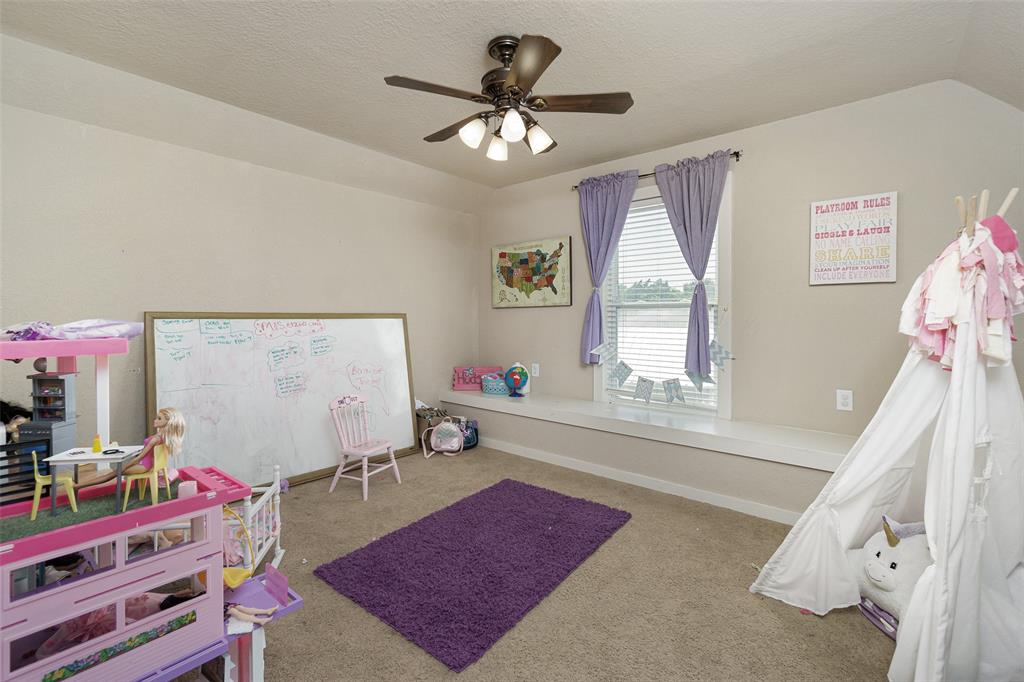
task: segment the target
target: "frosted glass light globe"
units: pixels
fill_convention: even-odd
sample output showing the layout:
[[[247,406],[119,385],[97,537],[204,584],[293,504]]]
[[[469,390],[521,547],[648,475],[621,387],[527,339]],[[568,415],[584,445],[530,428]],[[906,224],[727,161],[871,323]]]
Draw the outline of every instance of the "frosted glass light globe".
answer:
[[[476,118],[463,126],[457,133],[464,144],[473,149],[477,149],[480,145],[487,131],[487,126],[484,120],[480,118]]]
[[[527,132],[527,140],[533,154],[536,155],[549,149],[555,142],[538,123],[529,128]]]
[[[520,141],[526,136],[526,128],[522,116],[514,109],[509,109],[504,116],[501,128],[501,132],[502,138],[509,142],[515,143]]]
[[[497,161],[507,161],[508,149],[506,140],[497,135],[493,135],[486,154],[487,158]]]

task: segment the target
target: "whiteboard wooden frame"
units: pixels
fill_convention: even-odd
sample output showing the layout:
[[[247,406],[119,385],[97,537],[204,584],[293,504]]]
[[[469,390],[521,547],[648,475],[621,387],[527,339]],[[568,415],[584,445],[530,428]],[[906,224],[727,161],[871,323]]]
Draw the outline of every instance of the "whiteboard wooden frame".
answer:
[[[410,409],[412,417],[410,426],[414,445],[394,451],[396,456],[405,456],[419,451],[418,442],[414,389],[407,317],[405,313],[282,313],[260,312],[213,312],[145,311],[144,322],[146,365],[145,379],[147,424],[155,419],[157,410],[156,397],[155,341],[154,326],[155,320],[166,319],[353,319],[401,319],[403,327],[409,392]],[[297,484],[333,476],[337,466],[331,466],[326,468],[288,477],[290,484]],[[380,458],[370,458],[375,461]]]

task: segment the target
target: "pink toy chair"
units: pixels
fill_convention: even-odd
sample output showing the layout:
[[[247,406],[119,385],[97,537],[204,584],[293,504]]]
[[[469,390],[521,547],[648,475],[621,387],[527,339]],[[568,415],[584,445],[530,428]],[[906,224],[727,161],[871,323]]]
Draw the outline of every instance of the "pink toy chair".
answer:
[[[400,474],[395,457],[392,443],[388,440],[371,438],[369,432],[366,399],[357,395],[338,396],[329,403],[329,408],[341,445],[341,461],[330,486],[329,492],[333,492],[340,478],[362,481],[362,497],[365,502],[368,496],[368,480],[370,476],[390,468],[393,472],[396,482],[401,483]],[[386,463],[368,463],[368,457],[388,453],[390,461]],[[343,473],[360,465],[359,461],[349,464],[349,458],[361,460],[361,477]]]

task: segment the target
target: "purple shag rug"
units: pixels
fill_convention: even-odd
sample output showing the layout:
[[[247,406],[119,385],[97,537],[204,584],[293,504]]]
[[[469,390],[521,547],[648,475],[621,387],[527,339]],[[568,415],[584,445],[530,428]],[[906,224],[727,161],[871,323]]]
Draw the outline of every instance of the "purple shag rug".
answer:
[[[631,518],[630,513],[514,480],[506,479],[318,568],[313,572],[340,593],[351,599],[458,673],[479,659],[498,640]]]

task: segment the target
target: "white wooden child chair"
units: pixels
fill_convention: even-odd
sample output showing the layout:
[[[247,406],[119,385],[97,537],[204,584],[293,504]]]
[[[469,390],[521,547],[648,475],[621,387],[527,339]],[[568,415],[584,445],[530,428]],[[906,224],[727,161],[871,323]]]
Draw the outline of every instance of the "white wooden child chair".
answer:
[[[341,463],[338,467],[328,492],[333,492],[340,478],[362,481],[362,499],[366,502],[368,495],[368,480],[370,476],[392,468],[396,482],[400,484],[401,480],[392,444],[389,440],[371,438],[369,433],[366,398],[356,395],[349,395],[336,397],[328,405],[341,445]],[[368,457],[388,453],[390,461],[386,463],[376,463],[368,462]],[[349,458],[361,460],[361,477],[343,473],[360,465],[360,460],[349,464]]]

